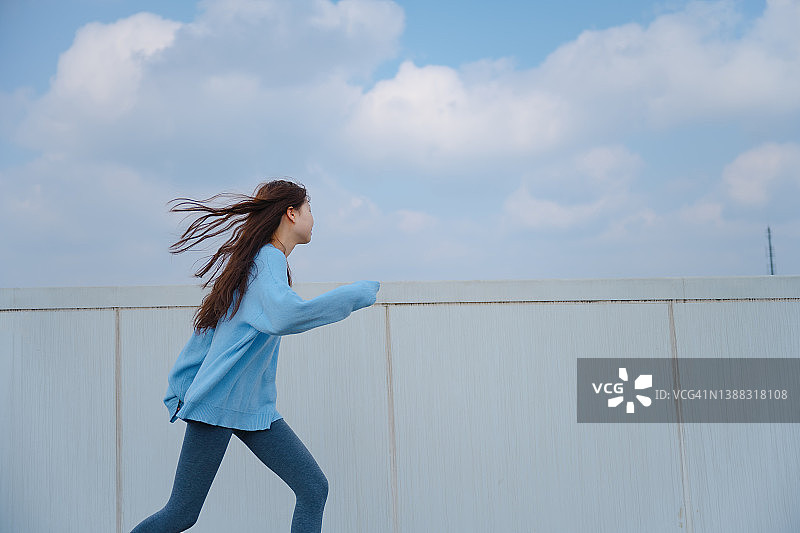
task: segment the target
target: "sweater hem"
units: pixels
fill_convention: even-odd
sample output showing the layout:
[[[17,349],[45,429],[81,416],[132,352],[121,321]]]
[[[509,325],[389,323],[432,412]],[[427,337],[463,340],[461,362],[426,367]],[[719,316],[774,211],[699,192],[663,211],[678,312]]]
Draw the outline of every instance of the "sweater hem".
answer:
[[[185,420],[193,420],[224,427],[249,431],[269,429],[274,421],[284,418],[275,407],[270,406],[262,413],[246,413],[196,402],[189,401],[182,403],[180,411],[173,416]],[[174,407],[177,408],[177,400]]]
[[[170,416],[170,423],[174,423],[177,419],[177,413],[182,407],[183,402],[173,390],[171,384],[168,383],[168,387],[166,395],[163,401],[167,408]]]

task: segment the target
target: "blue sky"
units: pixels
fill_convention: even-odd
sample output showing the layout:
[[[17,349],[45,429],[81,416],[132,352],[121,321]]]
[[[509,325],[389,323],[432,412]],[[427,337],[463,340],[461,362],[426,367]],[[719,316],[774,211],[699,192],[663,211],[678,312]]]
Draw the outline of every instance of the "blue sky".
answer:
[[[694,2],[448,2],[217,0],[198,2],[9,0],[0,4],[0,202],[1,244],[11,259],[0,266],[0,287],[168,284],[196,283],[192,275],[211,250],[172,255],[167,250],[188,223],[165,206],[175,196],[202,198],[224,191],[252,193],[260,181],[287,174],[309,187],[316,221],[313,243],[296,248],[289,260],[298,281],[591,278],[766,275],[766,225],[772,226],[777,274],[800,273],[800,97],[800,3],[795,0]]]

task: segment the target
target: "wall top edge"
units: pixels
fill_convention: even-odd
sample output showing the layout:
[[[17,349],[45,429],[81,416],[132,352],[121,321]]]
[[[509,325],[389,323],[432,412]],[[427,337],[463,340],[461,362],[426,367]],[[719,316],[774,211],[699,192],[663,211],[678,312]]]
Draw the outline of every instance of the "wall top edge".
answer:
[[[800,276],[766,276],[716,277],[582,279],[502,280],[442,281],[382,281],[376,304],[405,304],[487,302],[526,302],[647,301],[680,300],[736,300],[800,298]],[[199,285],[0,288],[0,310],[31,309],[63,309],[137,307],[197,307],[206,291]],[[327,282],[296,283],[293,288],[304,299],[312,298],[345,283]]]

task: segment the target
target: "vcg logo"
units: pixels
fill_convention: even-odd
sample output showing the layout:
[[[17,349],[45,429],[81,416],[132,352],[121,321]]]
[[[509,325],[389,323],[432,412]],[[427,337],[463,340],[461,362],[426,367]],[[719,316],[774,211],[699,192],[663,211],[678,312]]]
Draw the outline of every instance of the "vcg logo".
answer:
[[[612,408],[616,407],[622,403],[624,398],[623,394],[624,382],[628,382],[628,376],[626,368],[619,368],[619,378],[623,382],[611,383],[591,383],[596,394],[604,393],[608,395],[617,395],[608,399],[608,407]],[[634,382],[634,389],[637,390],[652,388],[652,375],[639,375]],[[652,401],[650,397],[636,394],[635,398],[644,406],[650,406]],[[634,413],[634,402],[629,400],[626,404],[626,413]]]

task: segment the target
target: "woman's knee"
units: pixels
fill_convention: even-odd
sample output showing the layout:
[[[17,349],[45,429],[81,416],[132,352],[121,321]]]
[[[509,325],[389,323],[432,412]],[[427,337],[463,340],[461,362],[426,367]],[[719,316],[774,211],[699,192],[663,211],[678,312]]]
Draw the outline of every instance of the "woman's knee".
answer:
[[[199,517],[199,512],[185,511],[169,503],[156,513],[145,519],[134,528],[130,533],[143,533],[156,532],[156,533],[185,531],[195,525]]]
[[[169,505],[163,510],[168,514],[170,525],[179,531],[184,531],[195,525],[199,518],[200,511],[196,509],[188,509]]]
[[[312,479],[307,479],[299,491],[297,491],[297,497],[307,501],[319,504],[323,504],[326,502],[329,490],[328,478],[320,471]]]
[[[322,475],[319,489],[320,491],[321,500],[325,501],[327,498],[329,490],[329,486],[327,477],[323,473]]]

